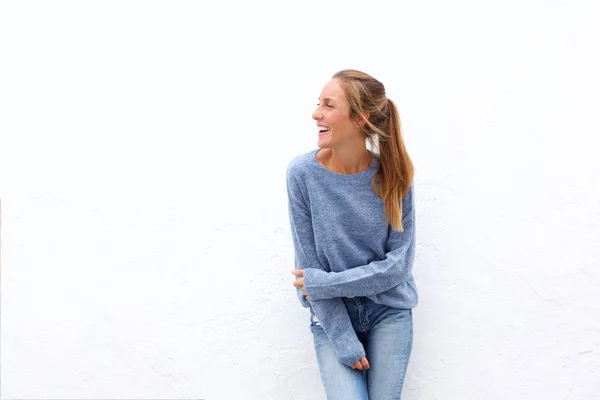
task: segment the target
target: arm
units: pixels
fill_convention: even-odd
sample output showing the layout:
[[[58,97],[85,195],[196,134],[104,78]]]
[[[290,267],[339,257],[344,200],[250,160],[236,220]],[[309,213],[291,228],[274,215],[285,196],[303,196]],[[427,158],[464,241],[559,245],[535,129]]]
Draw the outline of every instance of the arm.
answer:
[[[316,269],[304,270],[304,288],[309,297],[313,300],[317,300],[347,296],[372,296],[386,291],[408,280],[411,276],[415,250],[415,219],[413,189],[412,183],[402,201],[403,212],[402,221],[404,232],[393,231],[390,226],[388,233],[387,248],[391,249],[384,260],[370,262],[369,264],[355,267],[339,272],[328,272]]]
[[[305,308],[310,304],[322,327],[332,344],[339,360],[349,367],[366,355],[365,351],[354,330],[346,308],[341,298],[326,299],[307,302],[300,289],[296,289],[302,304]],[[294,247],[296,268],[305,270],[312,269],[324,269],[317,257],[310,211],[302,199],[302,194],[295,178],[288,169],[287,178],[289,216]]]

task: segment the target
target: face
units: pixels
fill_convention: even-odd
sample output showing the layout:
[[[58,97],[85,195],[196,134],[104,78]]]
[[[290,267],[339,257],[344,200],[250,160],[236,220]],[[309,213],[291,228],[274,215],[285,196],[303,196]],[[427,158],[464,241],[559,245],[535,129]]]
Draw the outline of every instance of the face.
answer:
[[[318,146],[321,148],[332,148],[350,143],[360,143],[361,139],[364,143],[364,135],[360,132],[360,128],[354,119],[350,119],[350,107],[343,90],[340,85],[339,80],[334,78],[325,85],[320,95],[318,106],[311,118],[317,121],[318,131]]]

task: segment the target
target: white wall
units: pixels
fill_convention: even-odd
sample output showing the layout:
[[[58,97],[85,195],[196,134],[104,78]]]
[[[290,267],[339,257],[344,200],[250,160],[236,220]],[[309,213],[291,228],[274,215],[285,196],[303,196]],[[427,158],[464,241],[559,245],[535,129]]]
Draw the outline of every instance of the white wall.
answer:
[[[360,68],[381,80],[400,109],[407,144],[416,166],[418,245],[415,270],[421,301],[414,311],[415,341],[405,387],[405,399],[600,399],[600,250],[600,193],[598,147],[600,5],[596,1],[310,2],[74,2],[4,3],[0,6],[0,197],[2,202],[1,363],[1,399],[67,398],[176,399],[324,399],[308,326],[308,311],[299,307],[292,284],[293,257],[287,217],[285,169],[291,157],[316,147],[316,133],[310,116],[320,90],[330,75],[342,68]]]

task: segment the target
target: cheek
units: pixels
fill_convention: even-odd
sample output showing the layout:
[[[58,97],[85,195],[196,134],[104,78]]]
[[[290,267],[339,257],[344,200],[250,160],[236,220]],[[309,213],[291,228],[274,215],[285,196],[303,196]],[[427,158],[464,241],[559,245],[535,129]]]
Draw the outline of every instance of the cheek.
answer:
[[[343,118],[340,118],[340,116],[334,114],[329,116],[330,125],[341,125],[344,123]]]

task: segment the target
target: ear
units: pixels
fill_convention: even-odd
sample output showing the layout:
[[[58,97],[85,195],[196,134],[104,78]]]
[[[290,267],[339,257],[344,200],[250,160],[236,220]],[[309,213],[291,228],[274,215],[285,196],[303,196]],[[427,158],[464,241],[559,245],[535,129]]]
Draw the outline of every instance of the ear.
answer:
[[[357,118],[356,122],[359,127],[361,127],[365,125],[366,124],[366,120],[368,120],[370,115],[369,113],[365,113],[364,115],[364,119]]]

